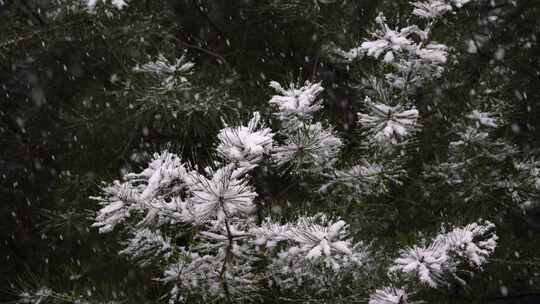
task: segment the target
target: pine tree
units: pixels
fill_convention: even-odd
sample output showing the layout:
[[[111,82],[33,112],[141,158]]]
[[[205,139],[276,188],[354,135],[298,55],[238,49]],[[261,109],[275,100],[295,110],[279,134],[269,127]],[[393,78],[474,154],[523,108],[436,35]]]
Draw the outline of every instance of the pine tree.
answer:
[[[46,157],[60,170],[50,170],[41,177],[52,189],[49,194],[36,193],[45,211],[32,211],[34,196],[27,196],[28,208],[16,207],[11,213],[18,226],[25,222],[19,212],[27,212],[26,218],[42,224],[30,233],[47,252],[34,253],[47,267],[39,270],[40,261],[27,263],[38,276],[10,281],[12,293],[21,303],[68,302],[270,302],[454,303],[477,302],[508,289],[502,281],[518,267],[536,267],[537,236],[515,237],[538,209],[539,174],[532,113],[537,109],[529,100],[537,91],[511,79],[525,68],[509,66],[504,54],[539,48],[532,36],[539,27],[531,27],[517,40],[507,36],[519,31],[512,17],[535,18],[539,8],[529,2],[446,0],[398,1],[271,1],[252,2],[64,0],[7,4],[11,38],[1,43],[2,55],[31,87],[31,102],[53,113],[59,125],[52,144],[46,131],[40,135],[44,146],[69,149]],[[16,111],[2,111],[2,119],[16,125],[1,130],[29,147],[36,139],[27,139],[25,108],[12,106]],[[49,85],[63,69],[73,87],[54,89]],[[515,284],[517,291],[536,291],[532,274],[523,272],[530,284]],[[26,98],[15,94],[17,86],[11,83],[3,88],[6,99]],[[60,52],[67,54],[75,47],[67,62],[54,57]],[[19,44],[29,47],[22,56],[17,54]],[[16,263],[11,273],[18,276],[21,268]],[[39,134],[38,124],[32,125],[31,134]],[[20,21],[24,15],[33,18],[28,24]],[[50,105],[52,95],[63,99]],[[67,284],[54,284],[54,280],[68,280]],[[33,158],[36,171],[41,159]]]

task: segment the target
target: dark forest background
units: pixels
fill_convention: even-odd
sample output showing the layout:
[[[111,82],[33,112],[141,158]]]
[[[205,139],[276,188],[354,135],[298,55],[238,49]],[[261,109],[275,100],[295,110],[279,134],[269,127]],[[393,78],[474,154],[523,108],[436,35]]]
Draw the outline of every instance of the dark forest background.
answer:
[[[370,66],[354,66],[351,73],[344,65],[331,63],[322,51],[330,41],[345,48],[356,46],[367,34],[378,12],[383,11],[397,23],[407,23],[410,8],[404,0],[321,1],[311,0],[214,0],[132,0],[121,12],[100,3],[93,14],[78,8],[74,1],[50,0],[0,0],[0,290],[2,301],[14,300],[21,287],[45,285],[86,295],[96,300],[121,299],[130,303],[149,303],[163,294],[162,284],[147,279],[158,275],[157,270],[137,268],[116,253],[121,248],[114,234],[100,235],[90,227],[96,204],[88,198],[99,191],[100,182],[114,180],[127,170],[138,170],[151,153],[167,147],[198,163],[210,162],[215,135],[221,127],[221,116],[230,121],[245,119],[252,110],[266,111],[268,98],[273,94],[267,85],[270,80],[286,82],[303,78],[323,82],[327,115],[344,138],[354,142],[356,107],[361,95],[349,86]],[[463,115],[472,92],[482,93],[489,89],[492,100],[504,100],[508,106],[507,136],[520,149],[532,151],[540,147],[540,0],[490,1],[476,0],[461,12],[448,18],[437,39],[451,46],[456,59],[441,82],[447,93],[438,100],[447,115]],[[485,197],[490,216],[504,215],[504,221],[497,223],[501,242],[495,257],[479,278],[471,283],[469,291],[456,290],[452,296],[454,303],[540,303],[540,239],[540,209],[524,212],[510,207],[494,193]],[[141,81],[131,71],[132,67],[160,53],[180,57],[184,52],[196,64],[195,83],[207,103],[189,107],[172,103],[143,104],[136,102]],[[412,228],[434,224],[410,219],[407,204],[392,218],[380,216],[387,225],[382,228],[392,235],[392,222]],[[268,197],[292,181],[275,180],[268,188]],[[413,200],[416,189],[412,184],[405,196]],[[424,137],[436,136],[439,130],[427,129]],[[424,156],[439,147],[424,146]],[[462,211],[473,206],[463,204],[455,207]],[[136,89],[124,90],[128,80]],[[414,208],[433,208],[419,202]]]

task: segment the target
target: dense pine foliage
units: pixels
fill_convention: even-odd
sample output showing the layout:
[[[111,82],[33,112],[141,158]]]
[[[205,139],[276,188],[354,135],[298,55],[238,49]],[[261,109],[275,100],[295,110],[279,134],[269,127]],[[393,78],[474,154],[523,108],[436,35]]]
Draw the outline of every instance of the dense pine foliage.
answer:
[[[1,300],[20,303],[200,303],[468,303],[488,303],[533,298],[540,290],[540,139],[540,45],[540,3],[535,0],[243,0],[219,1],[207,0],[0,0],[0,183],[2,199],[0,206],[0,286]]]

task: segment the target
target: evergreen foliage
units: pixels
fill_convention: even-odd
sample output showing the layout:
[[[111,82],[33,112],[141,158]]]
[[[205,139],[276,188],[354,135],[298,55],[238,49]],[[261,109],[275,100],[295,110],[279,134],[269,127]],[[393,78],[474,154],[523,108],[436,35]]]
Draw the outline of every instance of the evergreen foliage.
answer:
[[[538,293],[540,205],[539,119],[540,4],[533,0],[421,0],[417,1],[281,0],[245,1],[167,0],[0,0],[0,121],[1,214],[0,281],[3,300],[16,303],[294,303],[489,303],[500,298]]]

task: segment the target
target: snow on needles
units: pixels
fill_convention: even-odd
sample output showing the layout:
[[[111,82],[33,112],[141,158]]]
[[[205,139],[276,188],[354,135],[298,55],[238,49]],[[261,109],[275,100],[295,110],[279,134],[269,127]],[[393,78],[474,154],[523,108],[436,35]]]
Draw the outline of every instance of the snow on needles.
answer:
[[[373,142],[380,143],[386,143],[395,144],[410,136],[418,127],[417,121],[419,114],[417,110],[414,107],[407,109],[400,105],[394,106],[390,106],[380,103],[373,103],[370,98],[366,97],[365,102],[368,107],[368,113],[358,113],[359,123],[364,127],[365,127],[370,138]]]
[[[243,171],[236,168],[234,164],[230,164],[211,173],[210,178],[196,172],[189,173],[187,177],[189,193],[192,195],[187,208],[192,215],[195,222],[204,222],[216,220],[218,224],[230,217],[241,214],[250,214],[254,209],[253,200],[258,196],[252,187],[248,185],[248,181],[242,176]]]
[[[273,134],[270,128],[264,128],[260,121],[260,114],[256,111],[247,126],[231,127],[227,127],[221,130],[218,135],[219,144],[216,151],[225,159],[231,162],[239,162],[245,166],[255,165],[261,160],[263,155],[271,152],[273,141]]]
[[[376,39],[366,41],[361,44],[360,49],[368,55],[377,59],[382,55],[384,55],[383,61],[389,63],[394,61],[394,59],[399,52],[405,52],[413,46],[414,41],[407,37],[418,28],[414,27],[407,27],[400,30],[392,30],[386,23],[386,19],[381,13],[375,20],[379,27],[379,29],[370,34]]]
[[[498,238],[496,234],[493,232],[494,224],[488,221],[480,221],[478,222],[469,224],[463,227],[456,227],[452,230],[448,232],[443,232],[436,236],[432,242],[426,246],[421,246],[415,245],[411,247],[400,251],[400,256],[394,260],[394,265],[389,268],[390,272],[401,273],[415,277],[422,283],[434,288],[446,283],[446,277],[451,277],[459,280],[455,272],[458,266],[464,263],[476,268],[480,268],[487,262],[487,258],[493,253],[496,247]]]
[[[185,55],[174,60],[174,62],[169,61],[163,54],[159,54],[155,60],[146,63],[142,65],[138,65],[133,68],[133,71],[141,73],[147,73],[158,79],[160,79],[162,87],[166,90],[171,90],[175,89],[181,85],[189,84],[187,76],[191,75],[194,63],[187,61]]]
[[[269,103],[277,106],[279,110],[278,115],[281,120],[284,121],[288,120],[294,117],[304,118],[309,117],[321,108],[320,102],[316,102],[318,95],[324,90],[320,83],[311,83],[307,80],[303,86],[298,86],[291,83],[289,88],[285,89],[276,81],[270,81],[270,87],[274,89],[280,95],[275,95],[270,99]]]
[[[381,289],[377,289],[370,297],[369,304],[404,304],[409,303],[407,300],[408,297],[406,291],[400,288],[386,287]]]

